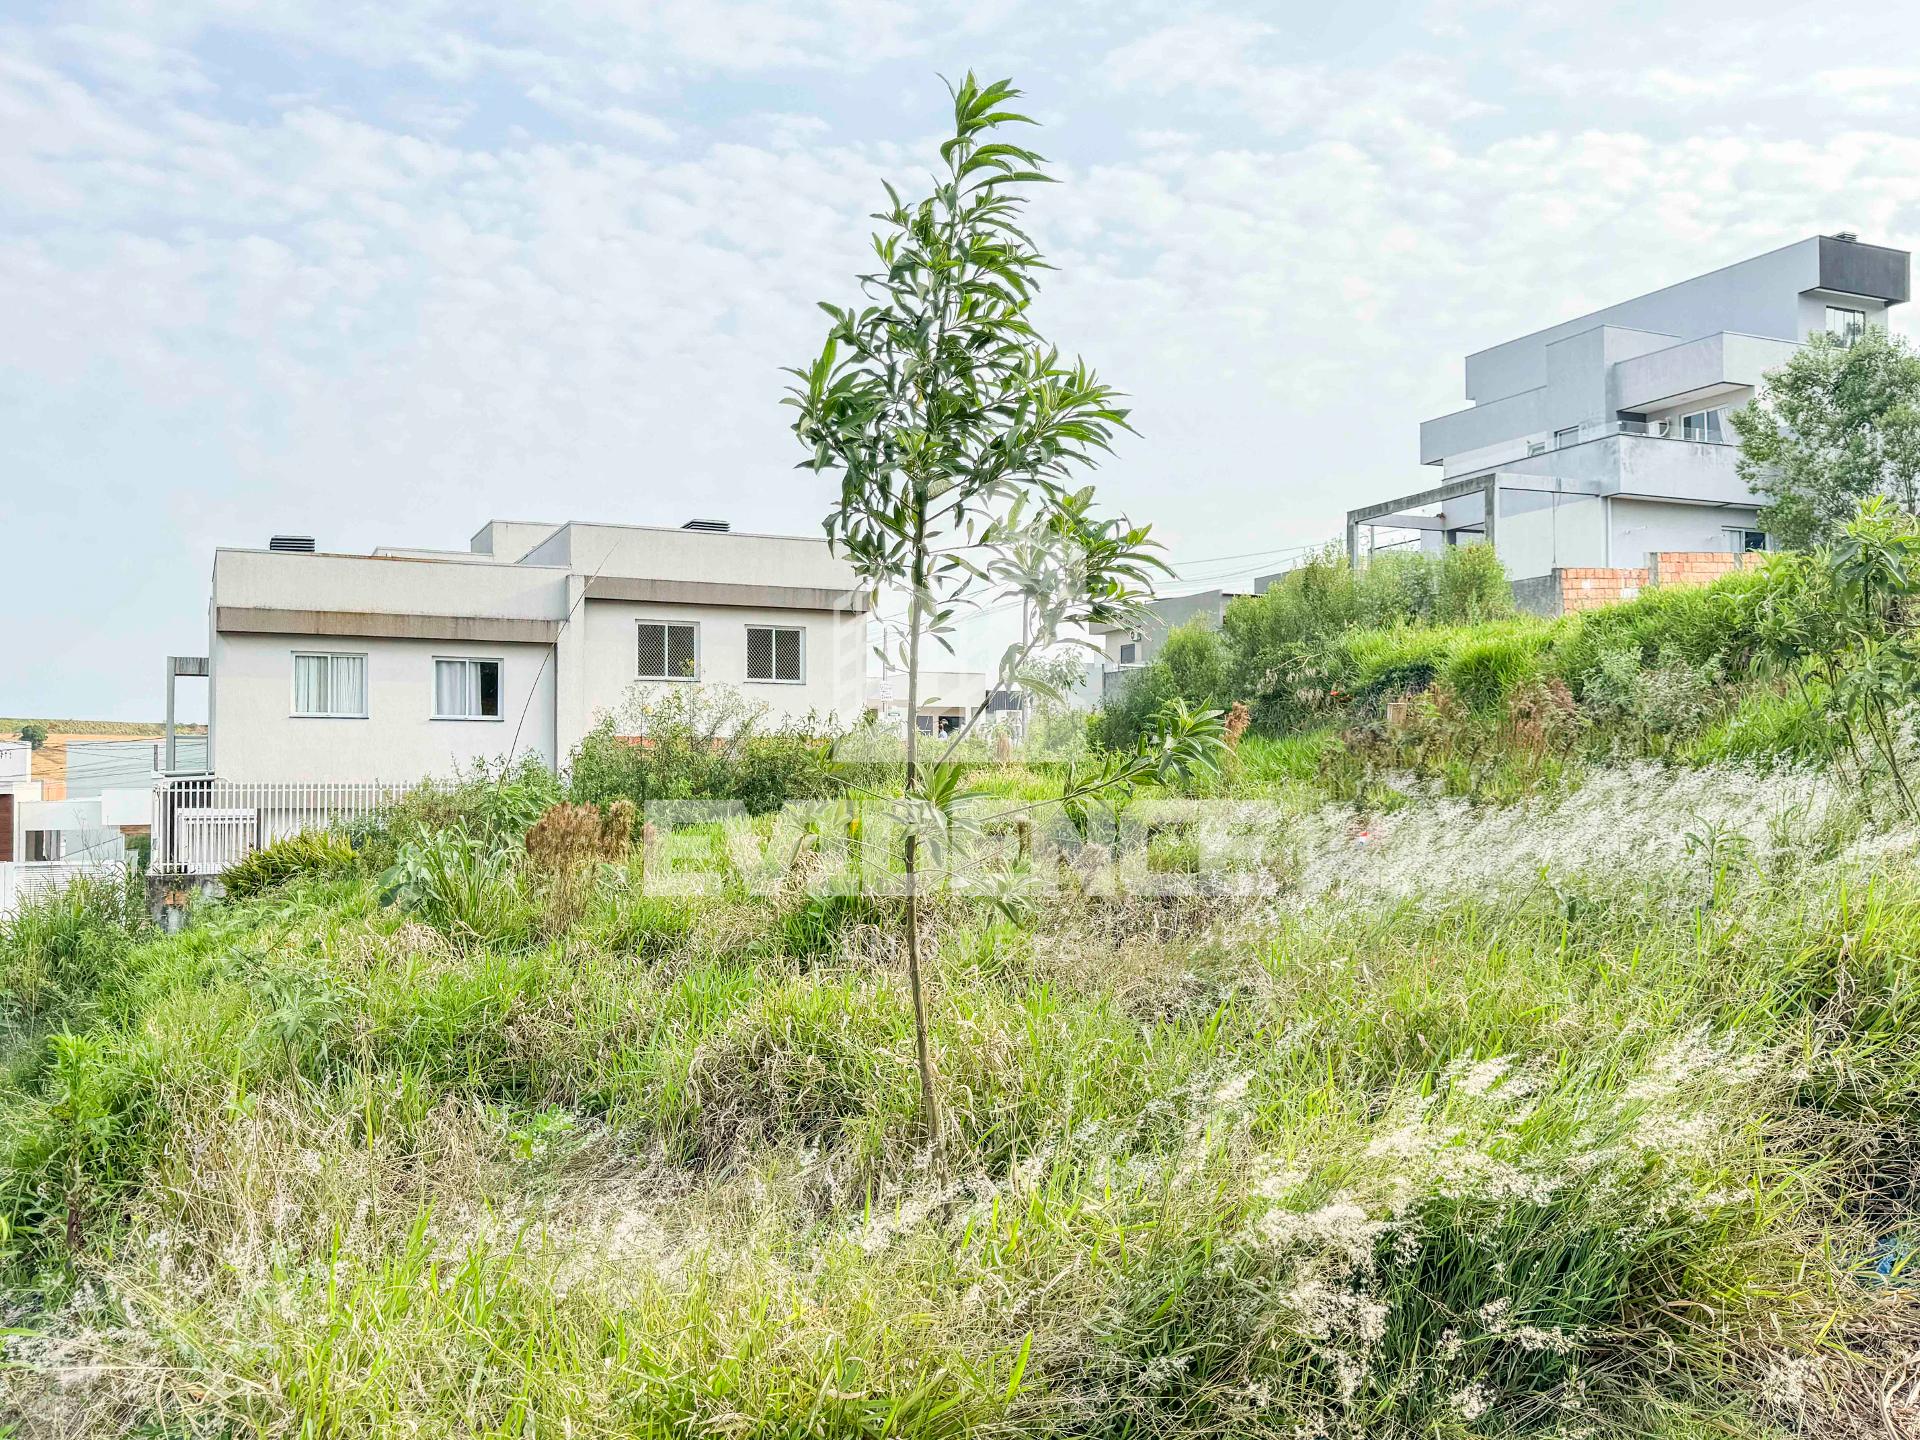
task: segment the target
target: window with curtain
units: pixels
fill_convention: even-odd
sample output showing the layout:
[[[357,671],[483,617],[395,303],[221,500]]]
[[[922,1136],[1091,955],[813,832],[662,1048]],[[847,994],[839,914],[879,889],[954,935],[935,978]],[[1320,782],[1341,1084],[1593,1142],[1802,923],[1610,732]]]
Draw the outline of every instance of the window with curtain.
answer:
[[[490,659],[436,658],[434,662],[434,717],[438,719],[499,719],[501,715],[501,661]]]
[[[295,653],[294,658],[294,715],[305,717],[335,717],[364,718],[367,714],[366,655],[360,654]]]
[[[747,630],[747,659],[746,676],[747,680],[798,683],[803,680],[802,657],[802,630],[798,628],[749,626]]]
[[[698,657],[697,626],[692,623],[641,621],[638,625],[638,678],[656,680],[694,680],[698,678]]]

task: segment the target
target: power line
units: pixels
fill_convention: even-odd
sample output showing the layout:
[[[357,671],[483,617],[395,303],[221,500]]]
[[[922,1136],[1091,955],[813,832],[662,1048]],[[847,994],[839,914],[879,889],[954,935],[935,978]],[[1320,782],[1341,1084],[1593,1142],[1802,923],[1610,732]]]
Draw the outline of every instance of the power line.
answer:
[[[1322,550],[1324,542],[1192,559],[1186,562],[1188,568],[1232,560],[1266,557],[1299,557]],[[1167,578],[1173,582],[1202,584],[1206,582],[1268,573],[1268,565],[1275,565],[1280,571],[1290,567],[1270,558],[1264,564],[1208,574],[1191,574],[1175,568]],[[966,624],[1015,609],[1024,603],[1024,599],[1017,597],[955,618],[955,625]],[[871,623],[891,623],[903,619],[902,614],[887,616],[873,615]],[[1161,596],[1160,598],[1181,598],[1177,596]]]

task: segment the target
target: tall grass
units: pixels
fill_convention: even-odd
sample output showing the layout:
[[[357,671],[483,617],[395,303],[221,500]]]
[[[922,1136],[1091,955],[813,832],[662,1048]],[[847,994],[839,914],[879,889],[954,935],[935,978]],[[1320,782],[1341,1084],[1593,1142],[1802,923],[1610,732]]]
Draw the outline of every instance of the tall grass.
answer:
[[[562,931],[543,931],[528,879],[455,830],[391,899],[369,874],[296,875],[254,900],[209,908],[171,938],[129,933],[95,969],[65,970],[67,1031],[31,1031],[0,1096],[0,1212],[19,1314],[0,1417],[32,1433],[336,1435],[1159,1435],[1836,1434],[1879,1417],[1880,1384],[1920,1337],[1920,1296],[1878,1275],[1916,1224],[1910,1156],[1920,1133],[1919,871],[1902,853],[1802,808],[1788,822],[1759,802],[1785,782],[1725,773],[1629,802],[1633,777],[1574,808],[1484,814],[1421,799],[1372,829],[1283,805],[1273,816],[1278,888],[1261,900],[1058,898],[1021,925],[955,898],[939,903],[933,1043],[953,1132],[940,1165],[918,1145],[911,1011],[873,902],[659,900],[607,866]],[[1323,742],[1247,740],[1239,779],[1270,796],[1317,772]],[[1439,840],[1513,857],[1462,879]],[[1657,843],[1592,843],[1662,814],[1677,830]]]

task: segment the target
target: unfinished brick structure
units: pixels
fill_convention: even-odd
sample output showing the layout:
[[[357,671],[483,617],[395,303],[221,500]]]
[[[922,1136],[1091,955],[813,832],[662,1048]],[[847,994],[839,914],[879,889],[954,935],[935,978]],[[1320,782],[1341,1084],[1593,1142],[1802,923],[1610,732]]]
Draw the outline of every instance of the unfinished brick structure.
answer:
[[[1546,614],[1568,614],[1596,609],[1634,599],[1646,586],[1695,587],[1707,585],[1761,557],[1754,554],[1737,552],[1675,551],[1649,554],[1646,567],[1569,567],[1553,570],[1550,585],[1522,601]]]

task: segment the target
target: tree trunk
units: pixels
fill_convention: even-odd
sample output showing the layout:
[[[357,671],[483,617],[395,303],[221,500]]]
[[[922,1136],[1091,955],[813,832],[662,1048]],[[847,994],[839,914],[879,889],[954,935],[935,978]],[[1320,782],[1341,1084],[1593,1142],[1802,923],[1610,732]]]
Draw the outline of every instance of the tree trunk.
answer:
[[[920,897],[918,883],[916,816],[911,807],[919,787],[918,760],[918,705],[921,601],[926,580],[925,501],[917,506],[912,594],[908,614],[908,663],[905,795],[909,805],[910,824],[904,847],[908,973],[914,1014],[916,1047],[921,1086],[922,1124],[928,1146],[937,1152],[940,1145],[940,1117],[929,1037],[921,960]]]

